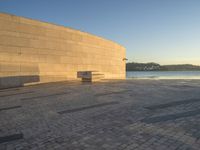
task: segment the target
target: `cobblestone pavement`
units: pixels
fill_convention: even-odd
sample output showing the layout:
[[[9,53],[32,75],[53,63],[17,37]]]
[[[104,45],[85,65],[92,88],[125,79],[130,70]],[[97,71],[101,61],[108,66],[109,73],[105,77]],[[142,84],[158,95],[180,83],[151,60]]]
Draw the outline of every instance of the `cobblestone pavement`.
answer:
[[[124,80],[122,81],[102,82],[93,84],[69,83],[54,83],[25,87],[2,90],[0,90],[0,150],[10,150],[14,149],[19,150],[72,150],[200,150],[200,80]]]

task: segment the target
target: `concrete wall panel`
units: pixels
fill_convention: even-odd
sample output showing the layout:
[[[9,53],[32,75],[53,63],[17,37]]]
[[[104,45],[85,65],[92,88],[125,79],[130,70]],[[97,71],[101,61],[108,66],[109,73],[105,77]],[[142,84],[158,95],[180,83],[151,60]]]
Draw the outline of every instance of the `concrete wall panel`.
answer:
[[[0,88],[3,88],[15,86],[21,86],[35,83],[50,82],[69,80],[79,80],[76,75],[78,71],[88,71],[95,70],[105,74],[105,77],[109,79],[125,79],[125,61],[122,60],[125,58],[125,48],[118,44],[94,35],[69,28],[35,20],[2,13],[0,13]]]

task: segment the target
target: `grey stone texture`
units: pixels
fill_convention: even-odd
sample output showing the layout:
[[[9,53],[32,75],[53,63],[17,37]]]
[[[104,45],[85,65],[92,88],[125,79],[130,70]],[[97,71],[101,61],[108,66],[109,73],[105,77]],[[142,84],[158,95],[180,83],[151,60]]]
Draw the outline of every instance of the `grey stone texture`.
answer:
[[[0,90],[0,150],[12,150],[16,149],[23,150],[94,150],[199,150],[200,146],[200,102],[193,99],[200,99],[200,80],[122,80],[110,81],[104,80],[98,83],[65,82],[44,84],[3,90]],[[149,107],[155,106],[155,109],[149,109]]]

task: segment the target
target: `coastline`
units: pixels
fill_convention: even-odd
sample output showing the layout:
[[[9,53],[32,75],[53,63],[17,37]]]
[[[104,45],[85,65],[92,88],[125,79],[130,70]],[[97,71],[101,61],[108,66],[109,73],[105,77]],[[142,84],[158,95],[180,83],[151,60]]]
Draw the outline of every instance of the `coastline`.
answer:
[[[200,79],[200,71],[127,71],[126,74],[126,78],[139,79],[158,79],[156,80],[161,79],[174,79],[172,80],[177,79]]]

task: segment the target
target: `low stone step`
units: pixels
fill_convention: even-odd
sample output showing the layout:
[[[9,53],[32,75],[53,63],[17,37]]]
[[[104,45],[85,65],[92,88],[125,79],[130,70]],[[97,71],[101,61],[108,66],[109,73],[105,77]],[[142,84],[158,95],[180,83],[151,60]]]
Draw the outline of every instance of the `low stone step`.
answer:
[[[82,79],[83,82],[89,82],[98,81],[104,78],[105,77],[104,74],[101,73],[97,71],[79,71],[81,72],[77,72],[77,77]]]

